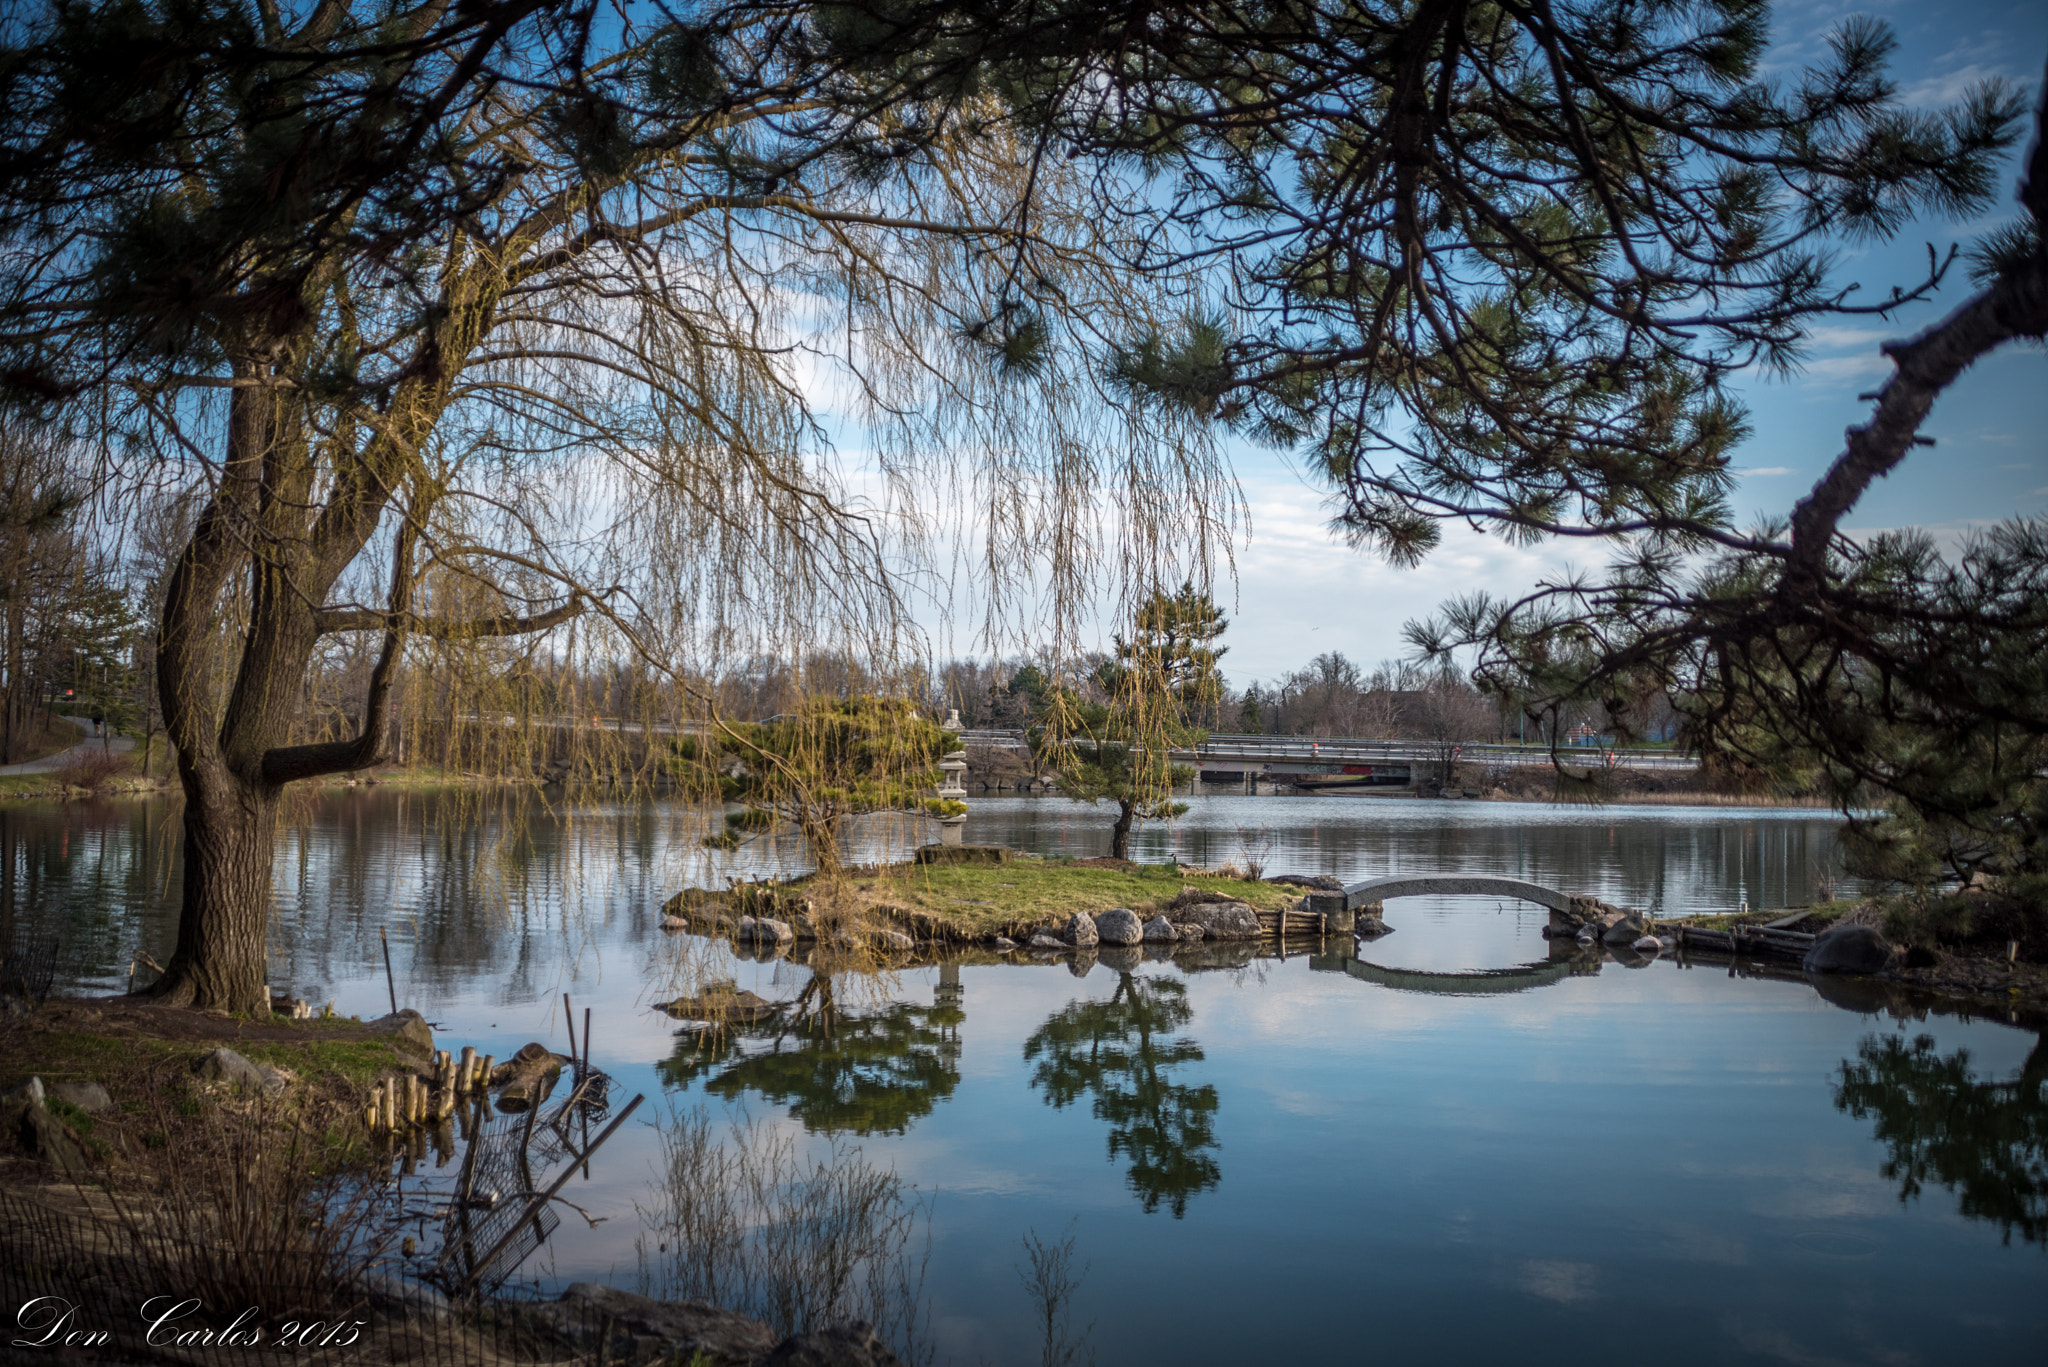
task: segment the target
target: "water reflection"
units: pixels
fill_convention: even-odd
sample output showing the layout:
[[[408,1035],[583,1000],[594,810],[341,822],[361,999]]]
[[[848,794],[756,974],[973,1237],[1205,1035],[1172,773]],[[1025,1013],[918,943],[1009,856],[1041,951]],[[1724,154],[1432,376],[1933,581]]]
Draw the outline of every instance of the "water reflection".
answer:
[[[2016,1230],[2027,1243],[2048,1243],[2048,1034],[2042,1034],[2016,1079],[1997,1083],[1973,1076],[1968,1049],[1939,1054],[1931,1037],[1872,1036],[1859,1045],[1857,1059],[1844,1061],[1835,1088],[1834,1105],[1856,1118],[1873,1122],[1875,1138],[1888,1150],[1881,1174],[1898,1183],[1901,1204],[1918,1197],[1929,1180],[1955,1191],[1963,1216],[1998,1224],[2008,1242]]]
[[[732,1103],[752,1093],[788,1111],[808,1132],[831,1135],[903,1134],[954,1092],[961,1078],[958,1069],[960,1011],[956,968],[952,994],[943,987],[932,1005],[895,1002],[876,1008],[844,1009],[836,1003],[836,973],[815,970],[788,1011],[763,1023],[681,1030],[672,1056],[657,1065],[664,1083],[680,1090],[703,1078],[705,1094]]]
[[[1193,1039],[1171,1037],[1192,1019],[1185,983],[1173,978],[1145,977],[1124,970],[1109,1001],[1078,1001],[1053,1014],[1024,1044],[1024,1059],[1037,1064],[1029,1082],[1054,1109],[1062,1109],[1092,1094],[1094,1115],[1109,1125],[1109,1157],[1128,1159],[1128,1180],[1148,1214],[1165,1202],[1177,1218],[1184,1216],[1189,1198],[1218,1185],[1221,1170],[1212,1155],[1218,1098],[1214,1085],[1191,1085],[1173,1075],[1176,1068],[1203,1061],[1204,1053]]]

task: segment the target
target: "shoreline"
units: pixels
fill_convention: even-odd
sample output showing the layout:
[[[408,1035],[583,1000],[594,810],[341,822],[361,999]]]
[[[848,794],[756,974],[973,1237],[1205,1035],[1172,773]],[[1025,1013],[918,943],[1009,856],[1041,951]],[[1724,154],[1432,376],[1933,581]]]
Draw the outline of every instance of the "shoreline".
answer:
[[[1832,802],[1822,797],[1734,794],[1703,789],[1621,791],[1594,798],[1562,797],[1554,793],[1483,792],[1471,789],[1436,794],[1414,791],[1359,793],[1336,791],[1244,794],[1236,792],[1203,792],[1198,784],[1181,796],[1199,798],[1263,797],[1282,801],[1341,797],[1361,802],[1394,800],[1473,803],[1507,803],[1559,807],[1657,806],[1836,812]],[[393,767],[305,781],[304,787],[320,791],[390,787],[417,788],[561,788],[540,776],[491,776]],[[41,774],[0,776],[0,801],[62,802],[175,795],[181,790],[174,776],[154,778],[129,777],[95,788],[76,787]],[[682,800],[669,791],[636,784],[579,784],[568,791],[576,795],[618,795],[620,789],[656,800]],[[971,794],[971,799],[1059,799],[1066,796],[1056,789],[1034,792],[1023,789],[985,789]]]

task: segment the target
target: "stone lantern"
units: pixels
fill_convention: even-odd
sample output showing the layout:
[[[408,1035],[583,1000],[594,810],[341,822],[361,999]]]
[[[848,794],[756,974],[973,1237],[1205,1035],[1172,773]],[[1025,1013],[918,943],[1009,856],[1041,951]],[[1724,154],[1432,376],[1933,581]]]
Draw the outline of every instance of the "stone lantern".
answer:
[[[943,777],[936,794],[939,798],[959,802],[964,800],[966,792],[959,778],[968,769],[964,750],[947,753],[938,765]],[[968,816],[964,813],[939,818],[941,846],[958,846],[962,844],[964,826]]]

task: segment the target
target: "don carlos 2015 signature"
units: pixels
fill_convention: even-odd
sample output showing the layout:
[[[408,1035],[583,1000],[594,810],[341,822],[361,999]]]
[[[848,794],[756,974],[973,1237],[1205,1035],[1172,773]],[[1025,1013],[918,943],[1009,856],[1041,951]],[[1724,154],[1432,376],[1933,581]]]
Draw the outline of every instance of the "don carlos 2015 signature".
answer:
[[[203,1327],[191,1321],[206,1309],[197,1298],[165,1295],[144,1302],[136,1328],[145,1344],[156,1347],[221,1347],[306,1349],[337,1348],[355,1345],[368,1322],[361,1320],[288,1320],[277,1326],[265,1325],[255,1309],[244,1310],[225,1326]],[[116,1330],[89,1324],[83,1306],[55,1295],[31,1299],[20,1306],[15,1316],[17,1334],[9,1346],[24,1349],[48,1349],[108,1347],[117,1344]]]

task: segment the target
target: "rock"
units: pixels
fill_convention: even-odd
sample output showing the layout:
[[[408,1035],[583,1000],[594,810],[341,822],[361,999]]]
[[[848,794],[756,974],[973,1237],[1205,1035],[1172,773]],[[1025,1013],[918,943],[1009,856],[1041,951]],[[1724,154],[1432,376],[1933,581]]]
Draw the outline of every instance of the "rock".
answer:
[[[31,1076],[28,1081],[13,1088],[0,1097],[0,1103],[11,1106],[15,1104],[26,1104],[40,1107],[45,1106],[47,1091],[39,1076]]]
[[[733,932],[734,938],[743,943],[776,945],[793,942],[796,934],[790,924],[777,918],[768,917],[740,916]]]
[[[1005,936],[998,935],[990,941],[990,946],[997,951],[1008,951],[1016,948],[1016,942]]]
[[[84,1178],[90,1165],[77,1136],[41,1104],[39,1087],[37,1099],[30,1100],[27,1089],[17,1088],[0,1106],[0,1124],[15,1135],[23,1150],[38,1161],[61,1171],[74,1180]]]
[[[661,929],[681,931],[690,929],[691,923],[687,917],[675,915],[664,914],[661,921]]]
[[[1809,973],[1878,973],[1888,965],[1892,947],[1874,927],[1858,924],[1836,926],[1818,936],[1804,958],[1802,966]]]
[[[1098,952],[1097,956],[1100,963],[1118,973],[1134,972],[1143,960],[1143,952],[1139,947],[1104,945]]]
[[[1143,924],[1142,939],[1147,943],[1171,943],[1180,939],[1179,930],[1163,914]]]
[[[1915,944],[1907,948],[1904,954],[1904,966],[1910,968],[1930,968],[1939,964],[1938,956],[1927,946]]]
[[[432,1030],[418,1011],[407,1008],[375,1019],[366,1023],[365,1028],[374,1033],[394,1036],[394,1042],[409,1052],[431,1057],[434,1051]]]
[[[277,1070],[253,1063],[235,1051],[222,1047],[202,1055],[194,1065],[194,1070],[204,1080],[271,1094],[282,1092],[286,1081]]]
[[[774,1015],[779,1008],[776,1004],[748,990],[735,991],[730,983],[709,986],[698,996],[655,1003],[655,1009],[663,1011],[673,1018],[729,1023],[754,1023]]]
[[[373,1300],[393,1309],[435,1319],[445,1318],[451,1306],[446,1296],[432,1285],[409,1280],[388,1269],[370,1273],[362,1278],[360,1286]]]
[[[1099,943],[1100,937],[1096,923],[1092,916],[1084,912],[1075,912],[1070,919],[1065,930],[1065,937],[1068,944],[1075,948],[1091,948]]]
[[[594,1355],[613,1363],[688,1362],[698,1358],[717,1367],[741,1367],[758,1362],[777,1347],[775,1334],[764,1324],[744,1315],[694,1300],[660,1301],[591,1281],[570,1284],[556,1303],[533,1306],[532,1313],[578,1344],[599,1350],[596,1338],[610,1325],[610,1340]]]
[[[1201,924],[1188,923],[1175,926],[1179,942],[1199,942],[1207,938],[1207,932]]]
[[[802,940],[814,940],[818,939],[815,920],[809,914],[797,913],[791,919],[791,925],[797,939]]]
[[[1633,942],[1631,947],[1635,952],[1649,956],[1655,956],[1661,953],[1665,947],[1663,941],[1654,935],[1644,935]]]
[[[885,928],[869,931],[867,938],[869,943],[873,948],[887,952],[906,953],[914,951],[916,947],[916,941],[909,935],[900,931]]]
[[[1624,913],[1614,919],[1601,934],[1602,943],[1609,945],[1632,945],[1649,934],[1649,928],[1644,919],[1633,913]]]
[[[1250,905],[1240,902],[1201,903],[1184,909],[1180,913],[1180,923],[1200,926],[1206,939],[1222,940],[1257,939],[1261,935],[1256,911]]]
[[[507,1062],[498,1065],[492,1070],[491,1085],[498,1089],[497,1105],[501,1111],[512,1113],[521,1112],[545,1099],[566,1060],[537,1042],[529,1042],[518,1050]]]
[[[1167,911],[1179,911],[1189,907],[1210,903],[1228,902],[1235,900],[1227,894],[1216,890],[1198,887],[1187,887],[1174,897],[1167,907]]]
[[[1067,961],[1067,968],[1071,975],[1077,978],[1085,978],[1097,962],[1098,954],[1095,949],[1075,951]]]
[[[97,1082],[64,1081],[53,1084],[48,1088],[49,1095],[90,1114],[94,1114],[111,1109],[113,1103],[106,1089]]]
[[[1354,935],[1375,939],[1391,932],[1392,928],[1386,925],[1380,914],[1368,912],[1360,912],[1354,925]]]
[[[1066,950],[1072,947],[1067,942],[1056,935],[1046,931],[1040,931],[1033,934],[1029,942],[1029,948],[1036,949]]]
[[[922,865],[998,865],[1008,862],[1014,853],[1005,846],[964,844],[955,846],[939,845],[918,846],[913,855],[914,863]]]
[[[1102,945],[1133,946],[1141,943],[1144,938],[1144,925],[1136,914],[1126,908],[1116,908],[1097,914],[1093,919],[1096,933]]]
[[[757,1367],[901,1367],[901,1362],[876,1334],[872,1325],[862,1321],[851,1321],[792,1336],[784,1340],[759,1363]]]

